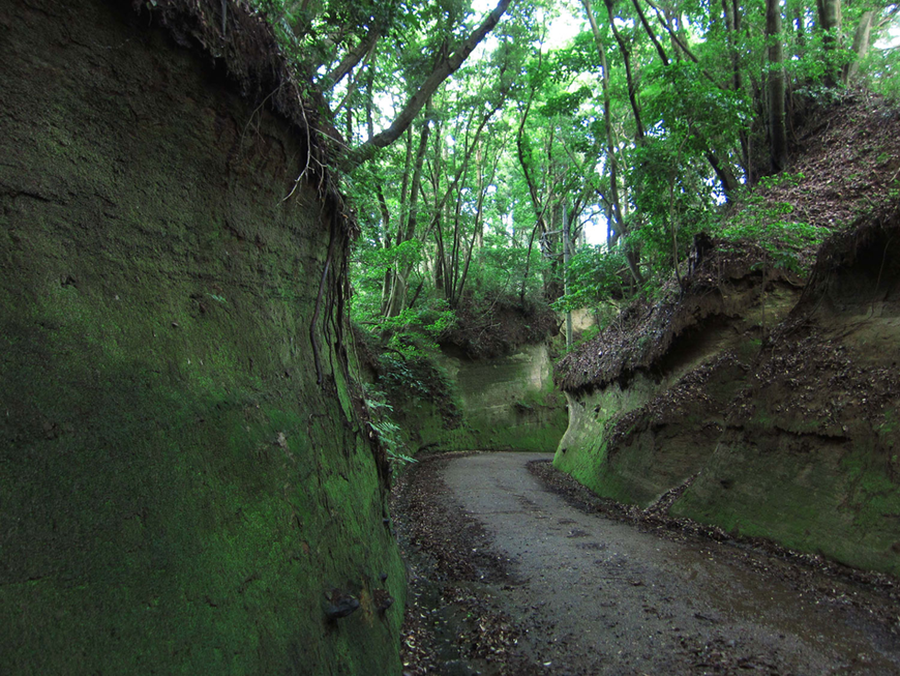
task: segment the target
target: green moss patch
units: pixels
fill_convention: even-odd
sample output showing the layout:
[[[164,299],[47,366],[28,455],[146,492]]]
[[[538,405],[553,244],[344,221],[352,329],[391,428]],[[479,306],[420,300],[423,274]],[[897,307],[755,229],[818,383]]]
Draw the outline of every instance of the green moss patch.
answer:
[[[296,139],[285,123],[228,92],[190,52],[176,48],[162,35],[129,28],[108,3],[87,1],[55,6],[52,19],[19,2],[3,17],[15,27],[0,42],[0,85],[5,93],[0,151],[12,161],[0,166],[0,640],[2,673],[392,673],[400,671],[398,647],[405,592],[405,570],[388,527],[379,457],[350,407],[337,301],[344,234],[315,190],[301,186],[289,202],[282,202],[299,170],[305,139]],[[361,608],[347,618],[329,622],[323,608],[333,589],[356,596]],[[322,273],[333,236],[335,259],[318,302]],[[382,613],[374,598],[382,588],[398,602]]]

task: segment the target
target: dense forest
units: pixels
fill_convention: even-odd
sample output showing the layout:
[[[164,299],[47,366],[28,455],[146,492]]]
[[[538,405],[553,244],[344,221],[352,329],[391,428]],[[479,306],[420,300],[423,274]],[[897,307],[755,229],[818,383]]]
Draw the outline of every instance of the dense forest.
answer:
[[[345,188],[363,231],[352,256],[353,316],[360,324],[393,334],[414,327],[436,335],[452,324],[459,309],[484,298],[552,302],[558,310],[589,306],[609,315],[625,300],[674,274],[680,278],[697,234],[735,240],[751,238],[776,251],[785,267],[801,264],[795,253],[821,242],[827,233],[820,223],[809,223],[782,202],[766,203],[759,195],[771,186],[800,183],[804,177],[790,171],[790,147],[805,116],[861,88],[892,96],[898,87],[891,33],[898,5],[832,1],[779,3],[618,1],[569,3],[521,1],[476,8],[466,2],[404,3],[297,2],[261,0],[257,6],[279,31],[284,46],[322,94],[342,150],[336,161],[347,173]]]
[[[538,560],[533,579],[553,601],[607,584],[608,609],[611,625],[589,618],[592,629],[614,628],[623,609],[634,622],[606,635],[611,660],[634,636],[667,633],[670,649],[646,648],[663,662],[679,654],[691,663],[678,673],[707,673],[706,647],[736,648],[679,581],[690,569],[662,559],[660,578],[685,592],[684,619],[698,628],[696,649],[670,623],[641,554],[620,555],[570,516],[534,519],[532,536],[518,528],[565,472],[625,520],[705,538],[696,562],[706,567],[708,538],[752,548],[770,541],[778,558],[803,557],[897,576],[900,542],[898,381],[900,106],[898,5],[859,0],[694,2],[690,0],[388,0],[10,0],[0,4],[0,155],[0,553],[0,670],[4,673],[399,673],[417,659],[416,623],[431,626],[408,545],[417,539],[446,585],[430,590],[437,606],[449,599],[476,634],[491,625],[498,655],[517,646],[513,624],[473,600],[486,579],[520,584],[504,572],[516,553],[494,550],[469,508],[451,500],[446,450],[545,451],[540,488],[523,453],[482,453],[458,476],[468,497],[489,493],[469,482],[513,470],[478,464],[511,461],[523,490],[493,486],[512,507],[476,509],[514,517],[508,541],[529,546],[551,531],[585,559],[578,573],[602,575],[586,587],[572,582],[569,565]],[[568,650],[525,585],[522,614],[534,620],[532,636]],[[871,640],[896,644],[897,594],[890,585]],[[843,603],[828,581],[802,604]],[[778,658],[770,673],[822,673]],[[612,662],[607,673],[635,672],[641,662]],[[642,565],[626,575],[617,566],[628,557]],[[545,583],[544,572],[558,573],[559,594]],[[408,673],[435,673],[421,659]],[[446,636],[475,646],[451,626]],[[651,633],[643,613],[663,622]]]

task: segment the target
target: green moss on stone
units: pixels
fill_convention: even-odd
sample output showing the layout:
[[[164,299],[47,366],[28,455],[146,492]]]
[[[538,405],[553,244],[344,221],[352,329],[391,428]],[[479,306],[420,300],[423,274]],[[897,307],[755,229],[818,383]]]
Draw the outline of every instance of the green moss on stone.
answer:
[[[385,519],[385,500],[373,452],[351,410],[343,364],[335,342],[335,307],[323,306],[316,332],[324,372],[318,384],[309,333],[329,239],[329,218],[314,190],[302,188],[291,202],[282,204],[304,142],[262,110],[257,133],[241,137],[240,126],[254,111],[208,76],[195,56],[174,48],[165,36],[132,31],[108,3],[81,0],[52,19],[19,2],[5,16],[15,27],[0,43],[0,87],[13,116],[4,116],[0,150],[20,164],[0,167],[0,503],[0,673],[286,673],[319,675],[399,672],[399,633],[405,594],[404,568]],[[322,604],[332,587],[357,595],[362,608],[336,624],[326,621]],[[382,615],[372,605],[382,572],[396,604]],[[114,60],[92,61],[79,45],[119,45]]]

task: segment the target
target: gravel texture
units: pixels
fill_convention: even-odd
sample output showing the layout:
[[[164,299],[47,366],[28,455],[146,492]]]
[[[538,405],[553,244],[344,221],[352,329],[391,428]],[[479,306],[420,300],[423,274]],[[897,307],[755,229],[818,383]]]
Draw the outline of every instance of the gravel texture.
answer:
[[[412,593],[405,631],[404,662],[407,674],[724,674],[900,674],[900,605],[894,580],[841,568],[814,557],[794,554],[759,542],[730,540],[725,534],[686,521],[661,518],[653,509],[642,512],[597,498],[551,468],[548,455],[509,453],[441,455],[421,461],[402,477],[395,492],[394,513],[410,571]]]

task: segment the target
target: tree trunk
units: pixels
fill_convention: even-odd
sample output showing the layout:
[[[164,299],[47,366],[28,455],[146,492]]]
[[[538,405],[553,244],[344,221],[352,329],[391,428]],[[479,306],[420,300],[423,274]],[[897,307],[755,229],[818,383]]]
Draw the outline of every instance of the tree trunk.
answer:
[[[354,68],[358,65],[370,50],[372,50],[380,36],[380,28],[376,27],[363,39],[359,42],[357,46],[346,54],[341,62],[335,68],[322,78],[317,81],[317,84],[323,84],[328,90],[332,89]]]
[[[420,135],[418,148],[409,195],[409,205],[405,223],[398,228],[396,245],[410,240],[414,237],[417,221],[418,199],[425,153],[429,136],[430,124],[427,118],[423,123]],[[399,264],[395,267],[392,277],[392,284],[388,302],[385,313],[385,317],[394,317],[404,310],[406,304],[407,278],[410,273],[410,269],[401,270]]]
[[[616,27],[613,6],[613,0],[605,0],[605,3],[610,22],[610,26],[619,47],[623,60],[626,72],[626,78],[629,98],[634,116],[636,128],[636,138],[638,142],[642,141],[644,137],[644,130],[637,98],[637,86],[634,80],[631,67],[631,56],[629,47]]]
[[[705,156],[713,170],[719,180],[726,198],[729,202],[733,199],[741,187],[740,183],[735,175],[731,165],[727,162],[720,161],[716,155],[711,151],[706,151]]]
[[[823,43],[826,54],[826,73],[824,77],[825,84],[830,87],[836,86],[838,79],[839,73],[834,62],[837,50],[840,45],[841,15],[841,0],[818,0],[820,26],[823,33]]]
[[[618,168],[614,136],[611,117],[611,99],[609,91],[609,72],[602,35],[593,12],[590,0],[581,0],[587,14],[600,59],[602,71],[601,86],[602,84],[604,113],[607,141],[607,160],[610,171],[610,195],[612,203],[612,209],[619,232],[624,233],[624,220],[618,186]],[[642,285],[644,281],[639,268],[639,257],[635,251],[630,250],[626,252],[629,269],[638,285]]]
[[[858,73],[860,62],[864,59],[868,52],[870,44],[871,29],[875,15],[875,10],[866,10],[862,14],[854,36],[853,46],[854,60],[844,67],[843,78],[844,84],[848,84]]]
[[[544,223],[544,214],[545,210],[542,203],[535,174],[531,166],[531,158],[526,151],[525,127],[529,115],[534,93],[532,88],[518,127],[516,140],[517,148],[517,156],[528,188],[533,210],[535,215],[535,226],[542,233],[548,230]],[[533,245],[534,232],[531,238]]]
[[[564,294],[568,294],[570,289],[570,267],[571,255],[570,224],[564,200],[562,209],[563,225],[563,240],[564,262]],[[572,310],[568,308],[565,315],[565,331],[566,347],[571,348],[573,341],[573,331]]]
[[[772,171],[778,172],[784,169],[787,163],[787,146],[784,115],[785,91],[783,64],[783,45],[781,36],[782,24],[781,9],[779,0],[766,0],[766,36],[768,43],[768,109],[770,140],[770,159]]]

